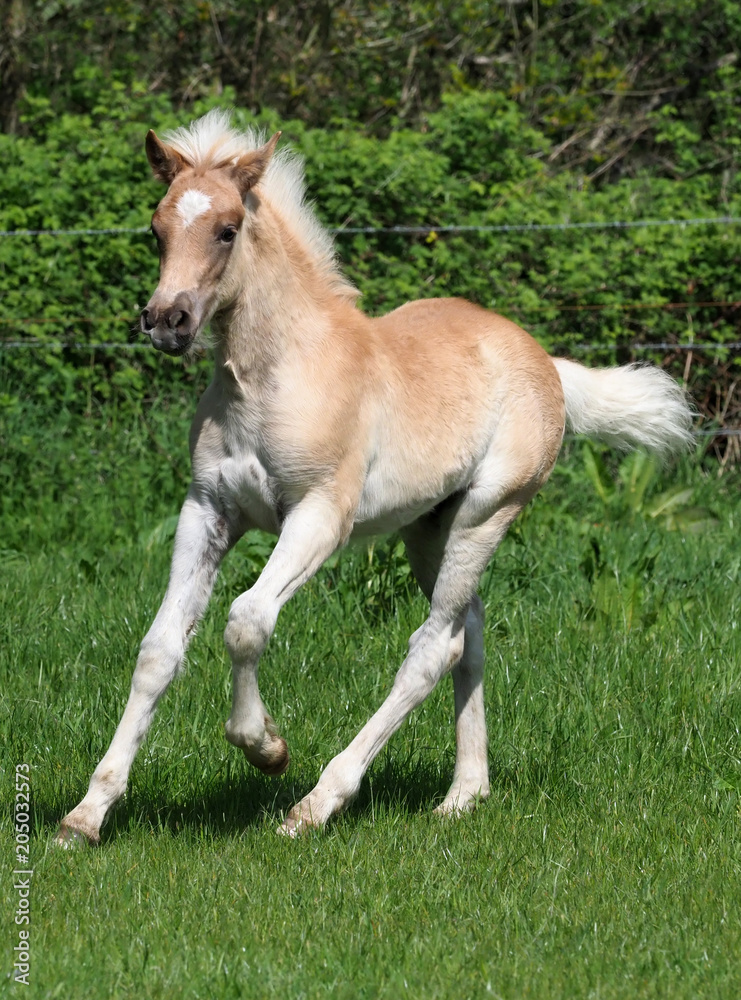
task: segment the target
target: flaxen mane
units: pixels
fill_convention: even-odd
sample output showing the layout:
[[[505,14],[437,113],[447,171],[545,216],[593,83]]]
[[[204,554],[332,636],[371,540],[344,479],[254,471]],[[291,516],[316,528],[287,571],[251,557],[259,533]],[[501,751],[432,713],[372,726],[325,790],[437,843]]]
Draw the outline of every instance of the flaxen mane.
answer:
[[[273,157],[259,184],[259,191],[280,214],[295,236],[311,254],[334,291],[353,300],[360,294],[340,270],[332,238],[317,218],[312,204],[305,201],[304,159],[289,146],[279,150]],[[245,153],[258,149],[267,140],[264,132],[249,128],[243,132],[232,126],[230,112],[220,109],[214,109],[188,126],[169,131],[164,137],[197,172],[218,168],[235,161]]]
[[[420,299],[373,320],[337,298],[348,287],[337,268],[329,236],[304,202],[302,161],[285,150],[275,159],[272,139],[252,154],[260,139],[232,129],[227,115],[216,112],[162,141],[151,131],[145,144],[152,172],[170,187],[152,219],[161,252],[159,284],[141,314],[142,331],[159,351],[183,357],[212,317],[219,317],[213,378],[200,401],[190,436],[193,480],[178,521],[169,583],[160,609],[142,643],[126,709],[82,801],[61,821],[58,844],[99,843],[102,822],[124,794],[134,757],[150,729],[156,705],[182,666],[188,643],[205,611],[221,561],[248,530],[272,531],[279,537],[259,578],[232,602],[224,635],[232,663],[233,699],[223,734],[262,773],[278,776],[289,766],[289,749],[262,700],[258,681],[259,663],[284,605],[349,539],[400,530],[412,570],[430,603],[429,615],[413,635],[386,698],[351,743],[327,764],[314,788],[291,808],[278,829],[289,837],[323,825],[350,803],[379,752],[446,674],[453,675],[457,751],[451,784],[437,811],[451,817],[475,808],[490,792],[484,695],[484,604],[476,592],[480,579],[509,526],[547,479],[561,446],[565,426],[627,446],[643,445],[663,456],[692,444],[692,413],[681,387],[660,369],[648,367],[593,370],[564,359],[553,359],[515,323],[461,299]],[[333,687],[332,664],[321,665],[326,688]],[[222,164],[221,182],[200,174]],[[344,623],[336,622],[339,649]]]

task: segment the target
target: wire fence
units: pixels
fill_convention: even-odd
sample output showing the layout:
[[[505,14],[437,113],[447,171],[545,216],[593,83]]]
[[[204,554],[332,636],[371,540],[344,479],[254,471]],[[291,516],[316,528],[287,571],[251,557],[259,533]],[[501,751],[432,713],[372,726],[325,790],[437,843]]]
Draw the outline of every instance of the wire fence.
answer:
[[[579,222],[536,223],[532,222],[489,225],[349,226],[327,227],[328,232],[336,236],[359,234],[374,235],[414,235],[430,237],[445,234],[500,233],[633,229],[664,227],[720,226],[741,224],[741,216],[723,216],[680,219],[598,220]],[[539,311],[574,312],[590,312],[614,310],[690,310],[702,308],[738,309],[741,305],[741,299],[687,302],[543,303],[526,307],[496,305],[504,311],[527,313]],[[0,350],[49,350],[70,349],[89,352],[152,350],[146,342],[128,342],[45,341],[37,339],[7,340],[0,339]],[[129,227],[116,226],[103,228],[63,228],[0,230],[0,238],[47,237],[81,237],[149,234],[149,226]],[[735,352],[741,350],[741,341],[720,343],[704,341],[678,343],[661,342],[620,345],[634,353],[702,352]],[[135,326],[130,316],[70,317],[40,316],[19,318],[0,317],[0,325],[28,325],[57,324],[65,326],[126,323],[132,330]],[[616,350],[616,344],[590,342],[570,346],[569,351],[592,352]],[[741,428],[715,428],[697,431],[698,436],[713,437],[741,437]]]
[[[622,344],[593,342],[569,345],[569,351],[589,352],[623,350],[635,353],[666,353],[674,351],[695,352],[733,352],[741,350],[741,341],[720,343],[712,342],[696,342],[682,343],[660,342]],[[151,350],[150,342],[105,342],[81,341],[4,340],[0,339],[0,349],[32,349],[57,350],[62,349],[82,351],[137,350]],[[55,319],[48,321],[69,324],[77,322],[92,322],[89,318]],[[110,322],[124,321],[120,316],[95,321]],[[126,318],[127,325],[132,326],[131,318]],[[28,320],[34,324],[45,320]],[[25,322],[20,320],[13,322]]]
[[[468,233],[492,233],[583,230],[595,230],[723,225],[736,225],[741,223],[741,217],[731,216],[683,218],[679,219],[595,220],[580,222],[495,224],[491,225],[405,225],[387,227],[371,226],[351,226],[325,227],[333,235],[351,234],[375,234],[422,235]],[[33,229],[0,230],[0,238],[47,236],[139,235],[149,233],[149,226],[133,227],[81,228]]]
[[[77,341],[73,342],[53,341],[0,341],[0,349],[64,349],[90,353],[102,351],[152,351],[150,341],[130,342],[91,342]],[[628,346],[633,353],[648,352],[665,353],[671,351],[734,351],[741,350],[741,342],[721,344],[700,342],[677,344],[665,342],[637,343]],[[741,438],[741,428],[727,427],[702,428],[695,431],[697,438]],[[615,344],[605,344],[585,343],[570,346],[570,351],[594,352],[598,350],[615,350]],[[117,321],[123,319],[116,316]]]

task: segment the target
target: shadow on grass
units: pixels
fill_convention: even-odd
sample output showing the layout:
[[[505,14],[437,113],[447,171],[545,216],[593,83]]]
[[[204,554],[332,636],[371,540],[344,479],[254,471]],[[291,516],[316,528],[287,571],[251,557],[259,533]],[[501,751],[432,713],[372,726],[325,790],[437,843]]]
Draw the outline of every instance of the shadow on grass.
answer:
[[[278,779],[270,779],[242,764],[230,763],[211,777],[201,796],[190,794],[190,789],[184,789],[182,795],[174,794],[168,782],[134,781],[128,794],[106,822],[101,833],[101,844],[146,827],[153,835],[166,830],[175,835],[190,833],[219,837],[237,837],[248,829],[263,826],[273,828],[280,824],[288,810],[314,787],[319,774],[307,768],[302,775],[298,768]],[[449,784],[450,775],[442,773],[440,762],[405,760],[402,764],[387,753],[363,781],[360,791],[347,810],[348,815],[358,817],[390,813],[421,814],[430,812],[442,799]],[[36,829],[46,828],[50,834],[54,833],[64,812],[56,802],[37,800],[35,807]]]
[[[205,768],[200,779],[183,764],[139,769],[133,776],[128,794],[105,824],[101,834],[102,844],[142,829],[155,836],[159,832],[223,838],[237,837],[254,828],[276,829],[292,806],[310,792],[321,774],[316,762],[294,763],[281,778],[268,778],[252,768],[236,754],[228,756],[210,774]],[[401,756],[388,748],[373,765],[345,814],[352,820],[365,821],[388,815],[409,816],[429,814],[443,799],[453,775],[453,754],[418,748]],[[584,799],[584,785],[569,778],[573,765],[567,756],[570,740],[554,740],[539,756],[507,765],[495,756],[490,761],[491,803],[501,802],[513,796],[525,803],[544,794],[561,800]],[[70,793],[69,787],[56,787],[49,797],[38,793],[34,805],[34,824],[37,831],[54,834],[64,813],[79,799],[80,788]]]
[[[399,762],[388,752],[362,782],[360,791],[348,810],[349,815],[366,815],[372,811],[400,812],[412,815],[428,813],[442,801],[452,778],[452,761],[449,767],[443,757]]]

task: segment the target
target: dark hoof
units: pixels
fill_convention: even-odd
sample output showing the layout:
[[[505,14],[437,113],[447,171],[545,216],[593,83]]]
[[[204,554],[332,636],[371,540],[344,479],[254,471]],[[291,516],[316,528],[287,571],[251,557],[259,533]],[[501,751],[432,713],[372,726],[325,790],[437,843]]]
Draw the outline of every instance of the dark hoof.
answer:
[[[290,765],[290,757],[286,742],[281,737],[276,740],[279,745],[276,750],[268,759],[256,760],[249,757],[245,750],[245,754],[252,764],[268,776],[278,776],[284,773]]]

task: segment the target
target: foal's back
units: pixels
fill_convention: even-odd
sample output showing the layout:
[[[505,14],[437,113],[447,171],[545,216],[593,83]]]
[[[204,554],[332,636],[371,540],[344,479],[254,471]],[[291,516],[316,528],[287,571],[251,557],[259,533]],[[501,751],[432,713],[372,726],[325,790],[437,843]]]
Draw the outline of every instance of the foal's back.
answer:
[[[403,381],[426,395],[443,395],[455,400],[465,410],[466,401],[478,387],[488,395],[526,394],[534,387],[545,406],[563,407],[563,398],[560,380],[547,353],[531,336],[513,322],[491,311],[460,298],[435,298],[410,302],[383,316],[371,321],[378,345]]]

